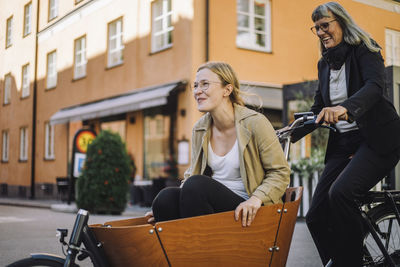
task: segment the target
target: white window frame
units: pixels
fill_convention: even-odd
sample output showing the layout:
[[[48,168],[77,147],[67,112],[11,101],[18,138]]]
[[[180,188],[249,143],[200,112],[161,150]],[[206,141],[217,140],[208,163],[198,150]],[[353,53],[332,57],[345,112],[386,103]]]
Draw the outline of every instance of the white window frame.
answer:
[[[172,47],[173,43],[172,38],[172,32],[174,28],[172,25],[172,0],[157,0],[152,3],[152,31],[151,51],[152,53]],[[158,16],[156,16],[156,5],[161,3],[162,7],[161,14]],[[159,36],[163,41],[163,45],[158,47],[156,40]],[[155,26],[158,21],[161,21],[161,29],[158,31],[156,31]],[[168,6],[171,6],[171,10],[168,10]],[[169,35],[171,35],[171,39],[169,43]]]
[[[391,30],[386,28],[385,32],[386,42],[385,48],[386,52],[385,59],[386,57],[386,65],[389,66],[393,65],[394,66],[400,66],[400,31]]]
[[[58,16],[58,0],[49,0],[49,6],[48,21],[50,21]]]
[[[29,75],[30,65],[29,63],[23,66],[22,67],[21,91],[21,97],[24,98],[28,97],[30,94],[30,84]]]
[[[57,57],[56,50],[53,51],[47,54],[47,74],[46,85],[46,89],[51,89],[57,86]]]
[[[265,52],[272,52],[271,45],[271,0],[248,0],[249,5],[248,12],[240,11],[238,3],[241,0],[237,0],[237,18],[240,15],[249,17],[249,27],[239,26],[239,18],[238,21],[237,30],[236,43],[237,47],[247,49]],[[263,2],[265,5],[264,16],[256,14],[255,15],[254,4],[256,2]],[[255,18],[264,19],[265,24],[264,25],[265,30],[263,31],[255,29]],[[257,45],[257,34],[261,34],[265,35],[265,46]],[[246,39],[239,35],[239,32],[248,32],[248,38]]]
[[[47,160],[51,160],[55,158],[54,147],[54,125],[52,125],[48,122],[46,122],[45,125],[45,159]]]
[[[8,162],[9,160],[9,134],[8,130],[4,130],[6,131],[2,131],[2,162]]]
[[[27,161],[28,159],[28,129],[27,127],[23,127],[21,128],[20,129],[20,152],[19,157],[20,161]]]
[[[108,68],[119,65],[123,63],[123,52],[124,48],[123,41],[123,30],[122,17],[108,23],[108,59],[107,66]],[[111,36],[111,27],[115,27],[115,34]],[[112,43],[115,42],[115,46],[116,47],[112,48]]]
[[[12,85],[11,74],[6,74],[4,80],[4,86],[3,103],[4,105],[9,104],[10,104],[11,100],[11,87]]]
[[[6,48],[10,47],[12,44],[12,32],[13,24],[12,26],[13,22],[13,16],[12,16],[8,18],[6,24]]]
[[[86,36],[82,36],[74,41],[74,79],[78,79],[86,76],[86,67],[87,63],[86,54]],[[80,44],[80,49],[78,49],[78,44]]]
[[[32,2],[30,2],[24,6],[24,26],[23,35],[24,37],[30,34],[31,32],[31,25],[32,7]]]

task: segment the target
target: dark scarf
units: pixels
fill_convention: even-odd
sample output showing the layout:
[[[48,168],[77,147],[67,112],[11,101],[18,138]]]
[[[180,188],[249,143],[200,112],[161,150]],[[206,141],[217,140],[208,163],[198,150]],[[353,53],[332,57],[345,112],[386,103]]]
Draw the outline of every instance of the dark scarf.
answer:
[[[344,63],[346,59],[351,46],[345,42],[343,40],[340,44],[332,48],[327,49],[323,49],[322,56],[326,61],[330,67],[330,68],[335,70],[339,70]]]

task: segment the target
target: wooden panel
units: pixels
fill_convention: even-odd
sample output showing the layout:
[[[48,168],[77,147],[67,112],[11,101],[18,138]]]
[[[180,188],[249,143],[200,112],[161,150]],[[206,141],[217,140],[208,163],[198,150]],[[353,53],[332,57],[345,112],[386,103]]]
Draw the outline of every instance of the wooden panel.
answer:
[[[279,229],[275,246],[279,248],[279,250],[274,250],[272,258],[271,267],[281,267],[286,265],[288,255],[295,225],[297,219],[297,215],[300,202],[302,195],[302,186],[297,188],[288,188],[286,191],[286,200],[289,201],[284,203],[283,211]]]
[[[129,219],[112,221],[104,223],[104,225],[110,225],[114,227],[125,226],[145,225],[149,223],[147,223],[148,218],[144,217],[140,217],[138,218],[133,218]]]
[[[156,229],[163,228],[158,233],[172,267],[181,266],[267,266],[270,262],[272,253],[268,250],[275,242],[277,227],[281,214],[276,211],[282,208],[283,204],[276,204],[269,206],[260,208],[253,223],[250,227],[242,227],[240,221],[236,222],[233,211],[178,220],[156,223]]]
[[[111,227],[90,226],[98,241],[102,242],[103,244],[106,256],[111,266],[141,266],[145,267],[152,266],[169,266],[161,247],[156,233],[150,234],[149,230],[154,230],[153,226],[149,224],[144,225]],[[109,222],[108,225],[126,224],[128,220],[122,220],[124,221]],[[133,220],[133,224],[139,222],[138,220]]]

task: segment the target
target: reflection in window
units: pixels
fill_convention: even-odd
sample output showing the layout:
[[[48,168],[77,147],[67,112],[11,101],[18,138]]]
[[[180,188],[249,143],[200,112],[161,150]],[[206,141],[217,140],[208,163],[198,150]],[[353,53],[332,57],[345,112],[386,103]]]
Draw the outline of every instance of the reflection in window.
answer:
[[[169,134],[170,118],[168,115],[164,115],[159,113],[152,113],[144,116],[144,142],[145,140],[144,149],[144,177],[147,179],[152,179],[169,176],[165,172],[165,168],[168,160],[170,156],[170,152],[169,143],[170,138]]]
[[[237,35],[236,42],[238,47],[269,52],[271,51],[271,33],[270,18],[271,20],[270,11],[270,0],[237,0]]]

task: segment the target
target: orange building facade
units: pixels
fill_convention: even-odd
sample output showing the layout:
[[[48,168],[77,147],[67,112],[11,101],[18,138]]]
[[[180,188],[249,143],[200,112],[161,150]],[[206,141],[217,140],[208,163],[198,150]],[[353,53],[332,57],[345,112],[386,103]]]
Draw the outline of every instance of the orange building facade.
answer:
[[[176,160],[179,177],[188,166],[192,126],[201,115],[196,109],[190,86],[194,79],[197,67],[207,61],[225,61],[232,65],[238,75],[243,88],[260,96],[264,113],[275,127],[282,127],[282,86],[316,79],[319,54],[318,40],[311,32],[311,13],[316,6],[326,1],[306,0],[299,1],[285,0],[72,0],[67,1],[47,0],[17,0],[4,4],[0,10],[1,37],[0,42],[0,130],[1,134],[0,195],[30,197],[54,197],[56,178],[70,175],[70,163],[72,155],[72,142],[75,132],[82,127],[89,127],[98,132],[104,128],[120,133],[137,166],[136,181],[168,176],[165,170],[170,159]],[[400,2],[385,0],[344,0],[340,2],[351,14],[357,23],[368,32],[382,46],[387,65],[400,66]],[[394,104],[399,107],[399,91],[394,91]],[[245,100],[249,106],[259,105],[258,99]]]

